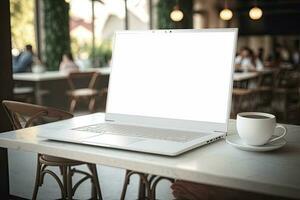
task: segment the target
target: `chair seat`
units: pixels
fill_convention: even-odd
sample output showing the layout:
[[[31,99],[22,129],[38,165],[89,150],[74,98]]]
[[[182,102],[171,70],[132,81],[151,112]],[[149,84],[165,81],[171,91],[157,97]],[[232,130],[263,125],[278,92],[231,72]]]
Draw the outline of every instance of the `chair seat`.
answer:
[[[266,92],[271,91],[274,89],[272,87],[268,86],[261,86],[255,89],[255,90],[259,92]]]
[[[290,93],[298,93],[298,88],[275,88],[273,89],[274,93],[287,93],[285,94]]]
[[[91,96],[95,96],[98,95],[98,91],[94,89],[86,88],[82,88],[84,89],[78,89],[70,91],[69,91],[66,93],[70,96],[79,97]]]
[[[79,161],[69,159],[58,157],[47,155],[43,154],[42,156],[41,154],[40,161],[41,163],[46,164],[50,166],[66,165],[70,165],[74,166],[77,165],[86,164],[86,163]]]
[[[254,91],[255,90],[249,89],[235,88],[233,90],[233,95],[236,96],[242,96],[252,94]]]
[[[35,91],[34,90],[32,87],[15,87],[13,90],[13,94],[16,95],[31,94]]]

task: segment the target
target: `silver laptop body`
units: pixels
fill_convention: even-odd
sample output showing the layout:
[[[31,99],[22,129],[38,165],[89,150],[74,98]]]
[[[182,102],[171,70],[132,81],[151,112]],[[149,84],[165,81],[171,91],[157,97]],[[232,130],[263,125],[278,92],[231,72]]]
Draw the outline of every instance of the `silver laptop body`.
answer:
[[[114,40],[112,62],[112,70],[110,75],[108,95],[104,124],[91,121],[89,126],[70,128],[64,132],[60,131],[56,134],[52,132],[42,131],[37,136],[53,140],[84,144],[171,156],[175,156],[192,149],[212,142],[224,137],[226,134],[231,105],[231,99],[234,56],[236,51],[237,29],[227,29],[176,30],[123,31],[116,32]]]

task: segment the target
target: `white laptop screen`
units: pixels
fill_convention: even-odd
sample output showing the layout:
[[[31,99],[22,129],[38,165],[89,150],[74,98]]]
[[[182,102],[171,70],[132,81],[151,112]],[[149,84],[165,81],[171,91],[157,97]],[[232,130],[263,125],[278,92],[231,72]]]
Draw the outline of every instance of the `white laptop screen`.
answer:
[[[106,112],[119,114],[176,119],[222,123],[226,123],[228,118],[228,110],[231,92],[233,59],[236,43],[235,39],[236,33],[233,29],[222,31],[185,31],[127,32],[122,32],[116,33],[113,51],[113,63],[109,86],[109,92]]]

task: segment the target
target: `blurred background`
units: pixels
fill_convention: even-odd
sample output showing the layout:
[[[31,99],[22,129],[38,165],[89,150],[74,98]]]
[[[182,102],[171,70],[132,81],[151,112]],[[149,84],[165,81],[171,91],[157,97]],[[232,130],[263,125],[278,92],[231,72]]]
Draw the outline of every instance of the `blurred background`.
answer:
[[[15,86],[24,87],[33,87],[35,97],[27,98],[21,100],[68,109],[69,101],[65,94],[68,88],[61,78],[54,82],[46,80],[39,83],[22,77],[22,74],[31,72],[46,73],[50,71],[63,71],[60,67],[64,54],[71,54],[75,65],[81,71],[100,68],[105,71],[101,79],[98,89],[107,88],[112,49],[112,41],[114,32],[120,30],[176,29],[228,28],[233,27],[239,28],[239,34],[235,65],[233,100],[231,117],[235,119],[236,113],[244,111],[262,111],[276,114],[280,122],[300,124],[299,111],[299,63],[300,27],[298,21],[300,21],[300,1],[296,0],[161,0],[23,0],[10,0],[12,44],[12,51],[13,59],[17,60],[24,51],[26,44],[32,46],[32,58],[31,69],[20,71],[15,71],[14,78]],[[105,94],[97,100],[95,109],[99,111],[105,111]],[[84,111],[85,106],[79,106],[79,110]]]

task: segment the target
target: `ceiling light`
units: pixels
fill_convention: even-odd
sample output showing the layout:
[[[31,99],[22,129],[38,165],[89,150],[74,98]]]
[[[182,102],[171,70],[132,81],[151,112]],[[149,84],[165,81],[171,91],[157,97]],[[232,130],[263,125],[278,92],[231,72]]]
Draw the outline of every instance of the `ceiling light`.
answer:
[[[178,5],[176,5],[173,10],[170,14],[170,18],[174,21],[177,22],[182,20],[184,15],[183,16],[183,12],[180,10]]]
[[[250,9],[249,13],[249,17],[253,20],[257,20],[261,18],[263,14],[262,8],[261,10],[259,7],[255,6],[254,7]]]
[[[233,12],[229,9],[228,8],[224,8],[220,13],[219,15],[221,19],[226,21],[230,20],[233,16]]]

